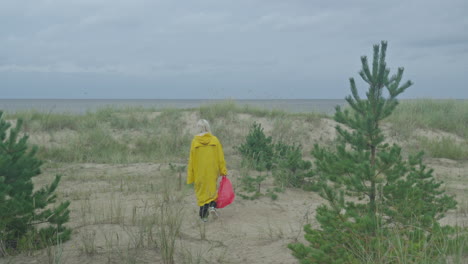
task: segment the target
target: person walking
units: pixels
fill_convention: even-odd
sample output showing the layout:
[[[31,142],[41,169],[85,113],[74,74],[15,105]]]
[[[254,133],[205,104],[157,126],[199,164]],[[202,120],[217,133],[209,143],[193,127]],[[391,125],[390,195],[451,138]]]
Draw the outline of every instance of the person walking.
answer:
[[[197,122],[198,134],[194,136],[191,144],[189,161],[187,168],[187,184],[191,184],[194,183],[194,188],[197,199],[197,203],[200,208],[199,215],[202,221],[205,222],[208,220],[208,216],[210,212],[216,214],[217,184],[218,177],[227,175],[226,163],[224,157],[223,148],[218,138],[211,134],[210,126],[207,120],[202,119]]]

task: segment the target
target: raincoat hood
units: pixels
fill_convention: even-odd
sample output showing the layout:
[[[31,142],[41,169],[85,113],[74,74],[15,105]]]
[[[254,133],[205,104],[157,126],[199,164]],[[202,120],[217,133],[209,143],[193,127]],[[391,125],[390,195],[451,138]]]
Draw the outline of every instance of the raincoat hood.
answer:
[[[214,143],[215,146],[215,142],[213,142],[212,143],[214,136],[210,133],[206,133],[202,135],[196,135],[195,138],[195,147],[198,147],[204,145],[213,145],[213,143]],[[211,142],[212,144],[210,144]]]

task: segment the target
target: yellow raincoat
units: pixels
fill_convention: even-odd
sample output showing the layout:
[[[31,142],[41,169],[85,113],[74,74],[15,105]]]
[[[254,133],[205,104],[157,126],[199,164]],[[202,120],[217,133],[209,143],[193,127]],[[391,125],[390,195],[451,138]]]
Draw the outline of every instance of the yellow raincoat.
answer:
[[[219,175],[227,175],[227,171],[222,146],[218,139],[210,133],[195,136],[191,143],[190,155],[187,174],[187,184],[194,183],[194,188],[198,203],[198,206],[202,206],[212,201],[216,201],[217,197],[217,180]]]

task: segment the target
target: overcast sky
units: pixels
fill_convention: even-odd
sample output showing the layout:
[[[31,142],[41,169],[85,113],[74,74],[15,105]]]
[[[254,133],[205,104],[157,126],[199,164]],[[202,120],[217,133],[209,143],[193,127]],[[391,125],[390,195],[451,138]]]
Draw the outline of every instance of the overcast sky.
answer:
[[[414,83],[401,98],[468,98],[468,0],[396,0],[388,1],[366,0],[184,0],[0,0],[0,98],[86,98],[225,99],[304,99],[343,98],[349,94],[349,76],[359,79],[360,55],[372,56],[372,45],[384,40],[388,40],[387,61],[392,72],[402,65],[405,69],[404,80],[411,79]],[[367,88],[362,82],[358,82],[362,95]]]

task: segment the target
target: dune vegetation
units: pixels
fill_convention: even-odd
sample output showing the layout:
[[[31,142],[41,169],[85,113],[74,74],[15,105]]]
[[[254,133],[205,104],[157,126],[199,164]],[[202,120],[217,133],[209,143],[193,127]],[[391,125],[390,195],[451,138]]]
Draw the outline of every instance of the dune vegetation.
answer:
[[[70,222],[66,225],[74,230],[69,241],[52,245],[44,249],[25,248],[0,260],[6,263],[28,263],[35,258],[43,263],[263,263],[297,263],[286,245],[303,241],[303,225],[316,225],[315,209],[325,201],[309,189],[277,181],[285,172],[274,168],[269,171],[258,171],[243,162],[239,148],[245,141],[254,123],[260,124],[264,132],[272,141],[300,145],[300,152],[304,161],[315,162],[311,153],[314,143],[328,149],[336,144],[335,121],[329,116],[314,113],[296,114],[277,110],[271,111],[238,105],[232,101],[208,105],[195,109],[106,108],[80,115],[64,113],[43,113],[34,111],[7,113],[6,119],[14,124],[18,118],[24,120],[23,131],[30,136],[29,143],[38,146],[37,156],[45,162],[42,168],[42,174],[34,179],[35,186],[41,186],[49,182],[58,174],[62,175],[57,202],[70,200]],[[459,206],[442,219],[441,223],[459,227],[456,240],[439,243],[434,247],[429,243],[423,246],[422,255],[438,255],[441,263],[464,263],[468,253],[466,227],[468,223],[468,186],[467,121],[468,105],[465,101],[425,100],[402,101],[394,114],[384,121],[384,132],[388,141],[402,146],[404,156],[423,149],[425,163],[434,170],[435,179],[444,181],[444,191],[455,196]],[[221,218],[202,224],[198,219],[196,203],[191,186],[185,185],[185,169],[191,139],[195,132],[195,122],[201,118],[210,120],[213,133],[222,141],[231,178],[238,195],[234,204],[220,210]],[[414,256],[405,255],[404,239],[396,229],[392,237],[392,245],[399,250],[402,263]],[[244,187],[254,184],[258,193],[253,196]],[[429,256],[424,263],[433,263]]]

